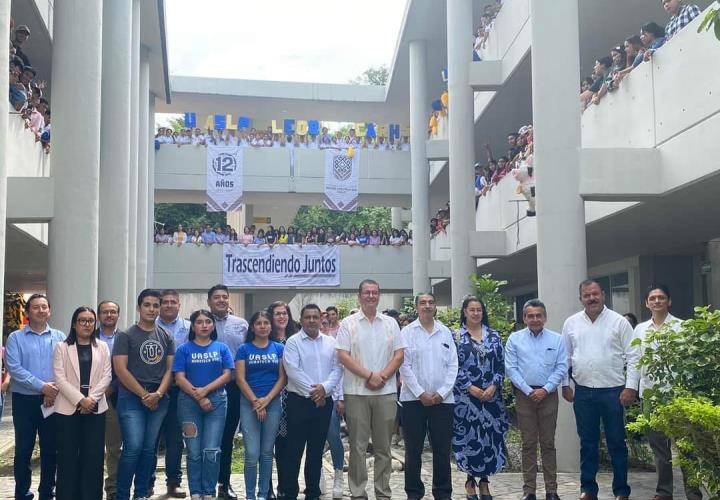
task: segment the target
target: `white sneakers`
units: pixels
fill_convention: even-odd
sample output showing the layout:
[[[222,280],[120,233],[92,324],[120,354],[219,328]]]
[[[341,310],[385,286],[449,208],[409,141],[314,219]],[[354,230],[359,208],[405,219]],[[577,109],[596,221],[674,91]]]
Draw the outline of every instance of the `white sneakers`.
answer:
[[[344,478],[342,469],[336,469],[334,475],[334,482],[332,496],[333,499],[342,499],[343,495],[344,487]]]

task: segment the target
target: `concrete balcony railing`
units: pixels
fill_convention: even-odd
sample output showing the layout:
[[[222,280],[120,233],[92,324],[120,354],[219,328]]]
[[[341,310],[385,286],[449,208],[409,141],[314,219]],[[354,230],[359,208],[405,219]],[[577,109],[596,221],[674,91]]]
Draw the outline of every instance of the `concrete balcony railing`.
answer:
[[[276,200],[278,193],[290,198],[297,197],[300,204],[321,204],[324,190],[325,154],[324,150],[273,148],[246,148],[244,152],[244,194],[250,204],[265,200]],[[204,203],[206,186],[206,148],[202,146],[181,146],[163,145],[155,154],[155,178],[156,198],[158,202],[181,202]],[[398,151],[355,150],[359,154],[360,170],[360,205],[391,206],[410,206],[411,181],[410,152]]]

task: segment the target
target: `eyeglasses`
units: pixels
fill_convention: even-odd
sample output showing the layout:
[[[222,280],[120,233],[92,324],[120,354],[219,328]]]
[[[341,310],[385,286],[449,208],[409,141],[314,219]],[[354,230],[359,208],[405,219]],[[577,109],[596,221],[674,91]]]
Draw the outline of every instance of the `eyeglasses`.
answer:
[[[84,326],[91,326],[95,324],[97,320],[93,319],[87,319],[81,318],[81,319],[76,320],[77,324]]]
[[[285,311],[278,311],[273,313],[273,316],[288,316],[288,313]]]

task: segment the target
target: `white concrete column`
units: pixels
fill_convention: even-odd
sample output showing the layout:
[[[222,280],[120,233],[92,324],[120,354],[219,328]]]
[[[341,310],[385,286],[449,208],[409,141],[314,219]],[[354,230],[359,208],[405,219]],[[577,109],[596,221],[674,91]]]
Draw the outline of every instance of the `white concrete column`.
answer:
[[[73,311],[80,305],[96,306],[98,286],[98,245],[101,107],[102,3],[79,0],[65,0],[55,3],[53,32],[52,79],[53,124],[52,141],[52,175],[54,179],[54,205],[56,209],[49,230],[48,290],[53,312],[52,324],[66,331]]]
[[[475,230],[474,177],[474,95],[469,83],[469,71],[472,60],[472,48],[470,47],[473,30],[473,0],[447,0],[447,32],[449,113],[449,192],[451,219],[449,228],[451,263],[451,293],[453,306],[460,306],[464,296],[474,291],[469,277],[477,272],[476,260],[471,257],[469,251],[469,232]]]
[[[410,117],[411,167],[412,192],[413,254],[413,295],[430,290],[430,282],[427,268],[430,257],[430,238],[429,223],[430,219],[429,200],[429,167],[426,150],[426,126],[428,106],[426,44],[425,40],[414,40],[409,43],[409,83]]]
[[[537,200],[537,265],[539,298],[544,301],[548,309],[548,327],[559,332],[566,318],[579,310],[578,285],[586,277],[587,269],[584,203],[579,194],[579,149],[581,145],[580,110],[577,100],[577,82],[580,75],[579,50],[578,0],[555,0],[551,2],[540,2],[536,0],[531,2],[532,41],[532,90],[534,137],[534,160]],[[556,441],[559,471],[577,471],[579,466],[579,445],[571,406],[561,399]],[[563,65],[547,64],[554,60],[563,60]]]
[[[8,131],[9,105],[8,100],[0,99],[0,135],[0,201],[0,246],[0,298],[4,297],[5,259],[6,237],[6,212],[7,188],[7,170],[8,156],[7,137]],[[6,40],[10,39],[9,30],[11,11],[10,2],[0,2],[0,40]],[[9,53],[0,50],[0,67],[9,67]],[[7,89],[9,84],[8,74],[0,71],[0,89]],[[2,337],[0,334],[0,347],[2,344]]]
[[[103,62],[101,130],[100,205],[98,286],[98,299],[116,301],[122,308],[122,315],[126,313],[125,301],[128,294],[128,277],[126,271],[128,264],[128,246],[118,242],[126,242],[129,234],[128,227],[129,166],[130,158],[130,83],[131,77],[130,56],[132,21],[132,0],[105,0],[103,4],[103,42],[102,46]],[[123,320],[120,327],[126,327]]]
[[[402,207],[391,207],[391,227],[395,228],[402,229],[403,226],[402,221]]]
[[[149,97],[148,107],[148,128],[147,132],[148,138],[148,226],[147,234],[148,236],[147,243],[147,287],[154,287],[154,242],[153,238],[154,232],[155,178],[155,147],[154,143],[155,123],[155,97],[152,93]]]
[[[140,0],[132,0],[132,30],[131,53],[131,88],[130,113],[130,152],[129,175],[128,217],[129,223],[128,246],[128,294],[126,303],[127,325],[134,323],[137,296],[140,291],[137,286],[137,219],[138,189],[138,158],[139,136],[139,79],[140,57]]]
[[[142,47],[140,60],[139,103],[139,118],[138,169],[137,242],[136,265],[136,289],[143,289],[147,287],[147,278],[148,268],[147,264],[148,248],[149,216],[148,183],[148,151],[149,101],[149,66],[148,51],[146,47]]]

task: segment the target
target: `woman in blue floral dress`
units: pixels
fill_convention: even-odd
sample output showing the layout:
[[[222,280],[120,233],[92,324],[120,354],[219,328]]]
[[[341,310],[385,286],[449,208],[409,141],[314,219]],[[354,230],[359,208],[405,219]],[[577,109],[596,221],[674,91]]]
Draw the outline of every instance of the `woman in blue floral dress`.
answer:
[[[454,427],[452,445],[458,468],[467,474],[466,493],[469,500],[478,500],[477,487],[479,482],[481,500],[491,500],[488,476],[501,472],[507,464],[506,448],[504,438],[508,428],[508,421],[502,397],[504,374],[504,354],[502,341],[497,331],[490,329],[483,302],[475,297],[467,297],[462,304],[460,337],[458,347],[459,369],[454,391],[455,398]]]

